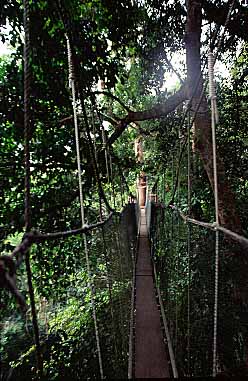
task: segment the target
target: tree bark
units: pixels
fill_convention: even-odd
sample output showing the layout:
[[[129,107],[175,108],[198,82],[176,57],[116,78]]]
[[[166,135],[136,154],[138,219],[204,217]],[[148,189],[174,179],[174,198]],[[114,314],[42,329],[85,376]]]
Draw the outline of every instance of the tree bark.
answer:
[[[177,92],[167,99],[167,101],[163,104],[158,104],[149,110],[139,111],[138,112],[130,111],[126,117],[120,121],[115,130],[109,138],[108,144],[111,145],[118,139],[125,130],[129,123],[139,121],[149,120],[158,118],[163,117],[175,110],[177,106],[181,104],[183,101],[187,99],[187,90],[184,84]]]
[[[201,59],[200,55],[201,37],[202,9],[202,0],[188,0],[188,14],[186,28],[186,39],[187,79],[188,83],[189,97],[193,95],[192,104],[193,111],[195,110],[199,102],[203,89],[203,82],[201,70]],[[195,120],[195,138],[194,147],[198,150],[209,180],[213,190],[214,188],[213,161],[212,135],[211,130],[211,116],[208,107],[206,95],[204,94],[198,111]],[[241,232],[241,223],[235,205],[234,196],[226,179],[223,161],[217,153],[218,187],[219,209],[219,216],[220,224],[236,232]],[[193,93],[196,81],[200,82],[195,92]]]

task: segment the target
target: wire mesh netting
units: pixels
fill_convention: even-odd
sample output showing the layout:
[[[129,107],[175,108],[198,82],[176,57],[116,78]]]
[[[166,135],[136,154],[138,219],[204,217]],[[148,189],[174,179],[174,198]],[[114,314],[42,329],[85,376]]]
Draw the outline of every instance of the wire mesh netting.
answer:
[[[151,224],[150,233],[153,259],[156,267],[157,275],[157,282],[159,286],[166,315],[178,370],[179,376],[200,377],[212,376],[213,372],[214,311],[215,295],[215,232],[199,226],[184,223],[180,216],[158,204],[151,204]],[[229,376],[246,375],[247,337],[248,320],[246,299],[247,289],[247,281],[242,266],[245,262],[245,251],[235,242],[219,233],[220,238],[219,249],[219,272],[217,310],[217,373]]]
[[[44,370],[44,379],[55,380],[68,379],[72,380],[85,379],[96,379],[100,378],[97,349],[88,277],[86,267],[84,251],[81,237],[76,236],[39,245],[32,247],[31,258],[34,284]],[[91,278],[94,285],[94,295],[104,377],[109,378],[126,378],[128,370],[128,348],[130,327],[131,299],[137,232],[135,204],[128,204],[120,215],[114,215],[107,223],[87,234],[90,262]],[[33,332],[30,309],[24,317],[20,314],[7,291],[1,289],[1,303],[7,303],[6,313],[2,315],[1,328],[1,379],[17,380],[31,380],[36,378],[35,369],[35,348],[33,344]],[[26,298],[28,294],[24,268],[18,271],[18,287]]]

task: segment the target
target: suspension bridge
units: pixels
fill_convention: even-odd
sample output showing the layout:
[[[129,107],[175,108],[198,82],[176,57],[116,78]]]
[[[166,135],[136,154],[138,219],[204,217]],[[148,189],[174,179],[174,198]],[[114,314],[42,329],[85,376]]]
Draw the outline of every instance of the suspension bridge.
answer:
[[[80,249],[85,255],[84,264],[87,271],[87,289],[84,294],[90,301],[90,325],[84,329],[91,346],[79,348],[73,346],[65,335],[61,335],[77,365],[75,370],[65,366],[61,371],[61,377],[110,378],[143,378],[214,377],[219,374],[231,376],[246,364],[247,343],[246,338],[247,322],[244,305],[230,320],[226,315],[229,309],[237,308],[238,298],[231,281],[239,270],[234,258],[232,263],[226,261],[227,254],[247,251],[248,243],[247,238],[220,225],[219,217],[217,165],[216,156],[215,125],[217,121],[216,98],[213,78],[214,56],[209,52],[209,74],[212,121],[215,221],[210,223],[193,217],[191,206],[191,184],[190,121],[184,147],[188,143],[187,161],[188,203],[185,208],[180,197],[180,166],[184,152],[180,146],[178,167],[175,171],[174,158],[167,169],[173,185],[173,197],[168,204],[166,200],[164,178],[153,183],[143,179],[138,185],[136,198],[132,197],[119,213],[111,207],[103,190],[98,170],[97,156],[86,122],[86,133],[92,152],[92,160],[100,198],[100,221],[90,225],[86,224],[82,179],[80,139],[78,117],[78,101],[84,111],[84,103],[77,91],[69,36],[66,35],[69,72],[69,85],[71,90],[77,161],[81,227],[73,230],[59,232],[43,233],[32,230],[31,224],[30,177],[30,60],[29,5],[25,0],[25,62],[24,101],[25,155],[25,233],[22,241],[9,256],[0,256],[0,286],[9,290],[23,312],[31,314],[36,366],[28,370],[35,379],[48,379],[46,354],[51,348],[51,337],[48,332],[43,338],[40,332],[40,325],[45,326],[45,319],[42,313],[42,305],[37,306],[34,290],[30,251],[35,243],[40,249],[48,242],[65,242],[73,237],[82,237]],[[25,261],[30,307],[16,285],[16,271]],[[112,177],[109,152],[103,130],[105,149],[106,170],[108,178]],[[9,378],[22,379],[17,370],[10,369]],[[84,354],[84,358],[77,358],[78,354]],[[53,336],[52,345],[57,342]],[[66,302],[61,296],[61,304]],[[228,274],[230,283],[226,284]],[[190,110],[189,102],[186,113]],[[92,260],[93,253],[97,259]]]
[[[16,248],[12,257],[18,260],[34,241],[39,244],[49,240],[65,240],[71,235],[83,234],[90,230],[94,235],[94,243],[87,246],[89,257],[97,252],[99,264],[95,265],[88,258],[89,274],[91,281],[91,301],[94,324],[93,328],[95,339],[92,344],[96,352],[93,364],[94,371],[91,377],[116,377],[128,375],[128,378],[162,378],[184,376],[211,376],[213,371],[222,372],[226,369],[230,358],[238,364],[242,358],[242,343],[237,341],[235,326],[225,319],[226,308],[233,302],[224,282],[225,267],[224,260],[227,251],[233,250],[234,242],[226,242],[224,235],[218,238],[222,247],[219,253],[221,268],[218,272],[218,330],[214,331],[216,274],[215,261],[215,234],[214,227],[193,223],[194,228],[185,223],[186,216],[181,217],[178,210],[171,211],[158,201],[159,188],[155,195],[148,192],[147,185],[142,185],[139,190],[137,200],[126,205],[120,215],[110,214],[108,218],[100,223],[65,233],[44,234],[28,233],[20,246]],[[37,305],[33,299],[34,308],[32,312],[36,344],[38,376],[42,379],[43,343],[39,335],[40,311],[37,319]],[[3,261],[0,273],[20,305],[25,311],[25,301],[17,291],[11,271],[6,271],[8,264]],[[96,299],[105,292],[108,297],[108,306],[96,307]],[[213,366],[214,335],[216,335],[216,362]],[[228,335],[233,335],[233,340],[228,339]],[[83,371],[87,374],[87,368]]]

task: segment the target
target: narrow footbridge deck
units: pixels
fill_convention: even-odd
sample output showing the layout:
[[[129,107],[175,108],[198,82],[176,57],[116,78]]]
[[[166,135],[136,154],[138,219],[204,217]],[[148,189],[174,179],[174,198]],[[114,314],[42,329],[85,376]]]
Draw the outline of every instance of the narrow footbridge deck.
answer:
[[[141,209],[140,229],[137,258],[136,273],[136,302],[135,309],[136,309],[135,320],[135,378],[164,378],[169,377],[169,368],[166,351],[166,346],[164,342],[163,337],[160,320],[160,314],[156,300],[155,291],[150,253],[150,247],[146,222],[145,209]]]

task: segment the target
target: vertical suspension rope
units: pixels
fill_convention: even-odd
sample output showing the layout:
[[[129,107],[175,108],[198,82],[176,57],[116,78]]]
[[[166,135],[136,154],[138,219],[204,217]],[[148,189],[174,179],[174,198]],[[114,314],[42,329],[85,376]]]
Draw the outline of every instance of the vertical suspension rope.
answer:
[[[121,199],[121,205],[123,209],[125,202],[124,188],[123,185],[123,181],[121,175],[119,174],[120,183]]]
[[[113,178],[113,163],[111,154],[111,152],[109,156],[110,164],[110,172],[111,184],[112,188],[113,200],[113,204],[115,210],[116,206],[115,190]]]
[[[119,222],[116,226],[116,230],[114,232],[114,239],[117,253],[119,269],[120,269],[120,274],[121,284],[124,284],[124,279],[123,264],[122,259],[123,261],[123,256],[121,244],[120,229],[119,231],[120,226],[121,216],[119,216]],[[121,347],[123,351],[124,349],[124,345],[123,341],[124,335],[124,329],[123,331],[124,325],[123,317],[124,315],[122,305],[122,301],[120,297],[120,292],[118,292],[118,296],[120,311],[120,321],[121,341]]]
[[[76,149],[77,159],[78,176],[79,188],[80,208],[81,212],[81,216],[82,226],[84,223],[84,205],[82,187],[82,182],[81,165],[80,154],[79,133],[78,123],[77,112],[76,91],[75,86],[74,69],[73,71],[72,57],[70,44],[69,39],[70,38],[66,37],[67,45],[68,58],[69,74],[69,87],[71,88],[72,98],[73,115],[75,132]]]
[[[25,223],[25,227],[26,231],[30,231],[31,219],[30,194],[30,131],[31,127],[30,124],[31,114],[30,106],[31,84],[31,80],[30,53],[31,49],[30,42],[30,15],[29,2],[26,0],[24,0],[24,31],[25,35],[24,52],[24,151],[25,173],[25,209],[24,213]]]
[[[104,128],[103,123],[101,123],[101,119],[100,121],[102,128],[102,135],[103,145],[105,156],[105,165],[106,167],[107,181],[109,185],[111,180],[110,196],[111,194],[110,199],[112,203],[112,198],[113,196],[114,206],[115,209],[115,198],[113,189],[113,185],[112,180],[113,182],[112,169],[112,161],[107,142],[105,129]]]
[[[79,133],[77,113],[76,93],[75,84],[75,80],[73,67],[71,50],[70,43],[68,36],[66,34],[67,48],[68,59],[69,73],[69,85],[71,89],[72,95],[72,102],[74,122],[75,132],[76,148],[77,158],[78,174],[79,190],[80,200],[81,220],[82,228],[85,224],[84,205],[82,186],[82,179],[80,153]],[[99,367],[101,379],[104,379],[102,360],[98,327],[96,314],[96,310],[94,292],[94,286],[91,273],[89,255],[87,240],[86,234],[83,234],[84,247],[85,251],[86,262],[88,277],[88,283],[90,290],[91,303],[92,309],[97,347]]]
[[[224,39],[225,34],[227,26],[230,20],[232,11],[236,0],[232,0],[230,3],[229,9],[227,14],[223,30],[223,32],[218,42],[215,56],[214,57],[213,64],[217,60],[218,54],[219,52]],[[211,47],[210,45],[210,49],[211,51]]]
[[[162,190],[161,195],[163,204],[165,205],[165,169],[163,169],[163,175]]]
[[[29,233],[31,226],[31,218],[30,187],[30,148],[31,126],[30,122],[31,118],[30,98],[31,92],[31,70],[30,61],[31,57],[30,32],[30,13],[29,2],[28,0],[24,0],[24,33],[25,37],[24,46],[24,152],[25,174],[25,200],[24,209],[25,231]],[[27,275],[28,286],[30,302],[31,306],[32,322],[34,333],[34,339],[36,351],[37,369],[37,376],[39,380],[42,377],[43,367],[40,343],[39,330],[36,311],[35,299],[32,278],[32,273],[30,263],[30,252],[28,251],[25,257],[25,263]]]
[[[188,306],[187,307],[187,350],[188,360],[187,358],[188,366],[188,377],[190,377],[190,336],[191,332],[190,325],[190,291],[191,271],[190,273],[191,267],[190,255],[191,251],[191,225],[187,224],[188,235],[187,236],[187,248],[188,264],[187,297],[188,301],[187,302]],[[191,160],[190,137],[190,131],[191,127],[190,114],[189,112],[188,117],[187,131],[188,137],[187,160],[187,177],[188,199],[188,213],[190,216],[191,212]]]
[[[109,295],[110,306],[111,320],[111,324],[113,332],[112,334],[113,338],[114,346],[114,350],[116,361],[118,361],[118,353],[116,339],[114,314],[113,301],[112,283],[113,283],[110,275],[108,259],[108,251],[106,241],[105,232],[105,228],[103,225],[101,231],[102,235],[103,245],[103,250],[104,258],[106,269],[106,275],[107,275],[106,279],[106,283]],[[102,208],[102,201],[100,196],[99,199],[99,204],[100,220],[103,221]]]
[[[136,257],[138,241],[139,228],[137,225],[137,229],[136,244],[131,248],[132,268],[132,280],[131,301],[130,317],[129,332],[129,339],[128,360],[128,379],[132,379],[133,377],[133,347],[134,327],[134,319],[135,299],[135,286],[136,266]]]
[[[179,242],[180,232],[180,220],[178,217],[177,228],[177,237],[176,256],[176,305],[176,329],[175,348],[175,352],[177,352],[178,338],[178,306],[179,286],[179,256],[180,246]],[[180,176],[180,171],[179,162],[178,165],[178,181],[177,188],[178,192],[177,195],[179,208],[181,204],[180,201],[181,194],[180,190],[181,185]],[[179,143],[179,154],[180,156],[181,148],[181,135],[180,126],[178,131]]]
[[[174,258],[175,250],[175,231],[176,229],[174,227],[174,216],[172,212],[171,217],[171,248],[172,258]],[[172,151],[172,161],[171,165],[172,175],[172,189],[174,189],[175,183],[174,169],[175,165],[174,160],[174,151]],[[174,351],[175,355],[176,355],[175,335],[174,329],[173,327],[173,335],[172,335]],[[173,316],[174,314],[174,300],[173,302]],[[175,294],[175,298],[176,297],[174,289],[173,290],[173,297]],[[176,310],[175,312],[175,322],[176,320]],[[174,268],[174,264],[173,262],[173,266]],[[171,287],[171,284],[170,285]]]
[[[108,159],[108,153],[106,137],[104,126],[102,124],[102,134],[103,146],[105,154],[105,162],[107,178],[108,184],[110,180],[109,172]]]
[[[91,102],[95,109],[96,113],[97,114],[100,127],[99,132],[99,137],[101,133],[102,130],[103,147],[105,152],[105,161],[108,183],[111,182],[111,193],[110,198],[112,204],[112,196],[113,198],[114,210],[115,208],[115,198],[113,182],[113,176],[112,159],[107,139],[105,130],[103,124],[103,119],[102,119],[100,114],[94,97],[91,97]]]
[[[91,121],[92,119],[93,135],[93,141],[94,151],[95,159],[97,162],[98,157],[97,156],[96,141],[96,131],[94,117],[94,111],[92,106],[91,110],[91,114],[92,116]]]
[[[218,187],[217,168],[216,145],[216,136],[215,125],[217,121],[217,113],[216,98],[214,80],[214,60],[213,53],[210,51],[208,55],[209,86],[209,90],[211,101],[211,121],[212,135],[213,157],[214,186],[215,212],[215,220],[217,227],[219,224],[218,201]],[[215,279],[214,302],[214,322],[213,345],[213,377],[217,376],[216,375],[217,367],[217,345],[218,311],[218,298],[219,264],[219,232],[216,228],[215,235]]]
[[[219,224],[218,207],[218,189],[217,168],[216,146],[216,136],[215,125],[218,121],[216,98],[214,80],[214,60],[213,53],[209,52],[208,58],[209,74],[209,90],[211,101],[211,120],[212,134],[213,156],[213,161],[214,183],[214,187],[215,209],[215,215],[216,223]]]

